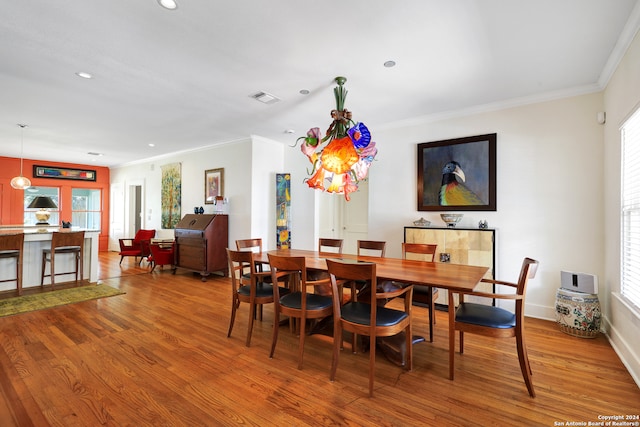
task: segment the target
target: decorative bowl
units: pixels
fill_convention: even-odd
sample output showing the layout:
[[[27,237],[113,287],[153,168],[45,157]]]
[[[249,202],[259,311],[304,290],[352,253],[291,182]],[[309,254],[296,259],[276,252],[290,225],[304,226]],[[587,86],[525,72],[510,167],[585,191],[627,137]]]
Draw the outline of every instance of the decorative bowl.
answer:
[[[462,219],[463,215],[464,214],[442,214],[440,215],[442,219],[445,223],[446,223],[448,227],[455,227],[458,222]]]
[[[427,227],[430,225],[430,221],[427,220],[422,217],[419,220],[413,221],[414,226],[423,227]]]

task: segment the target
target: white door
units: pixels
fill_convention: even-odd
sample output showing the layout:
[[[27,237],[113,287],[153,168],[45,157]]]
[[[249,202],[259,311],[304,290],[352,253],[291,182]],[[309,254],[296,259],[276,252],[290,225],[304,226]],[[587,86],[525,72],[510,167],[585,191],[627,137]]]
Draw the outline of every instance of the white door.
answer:
[[[340,238],[341,233],[340,214],[340,200],[343,196],[324,192],[318,192],[319,210],[319,225],[318,230],[319,234],[318,238]]]
[[[116,251],[120,251],[118,241],[121,238],[125,238],[125,206],[124,185],[121,183],[115,183],[110,185],[110,218],[111,222],[110,227],[109,250]]]
[[[368,238],[368,204],[369,184],[368,179],[359,182],[359,187],[357,191],[350,194],[350,201],[346,201],[343,196],[340,199],[340,207],[342,228],[340,238],[344,239],[343,252],[353,254],[357,253],[357,240],[364,240]]]

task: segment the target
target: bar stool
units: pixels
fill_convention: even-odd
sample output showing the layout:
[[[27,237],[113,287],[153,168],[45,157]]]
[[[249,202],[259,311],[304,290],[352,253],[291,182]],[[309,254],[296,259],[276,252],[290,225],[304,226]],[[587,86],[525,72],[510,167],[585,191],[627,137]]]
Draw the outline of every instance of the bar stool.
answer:
[[[78,275],[82,280],[83,274],[83,263],[84,231],[78,231],[76,232],[52,232],[51,249],[43,249],[42,266],[41,287],[44,287],[44,277],[51,277],[51,283],[52,289],[55,289],[55,276],[75,273],[75,282],[78,283]],[[55,263],[56,255],[73,254],[75,261],[75,271],[55,273]],[[46,274],[46,263],[50,263],[50,274]]]
[[[24,236],[23,232],[18,234],[8,234],[0,235],[0,259],[9,259],[14,258],[16,261],[16,278],[0,280],[0,282],[6,282],[17,281],[17,287],[18,295],[22,295],[22,276],[23,254]]]

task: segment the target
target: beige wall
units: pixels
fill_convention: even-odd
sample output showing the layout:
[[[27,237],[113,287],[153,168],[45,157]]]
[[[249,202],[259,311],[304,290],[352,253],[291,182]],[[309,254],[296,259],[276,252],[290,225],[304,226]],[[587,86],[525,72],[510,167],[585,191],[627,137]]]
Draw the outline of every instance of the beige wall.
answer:
[[[607,116],[607,123],[605,127],[604,149],[604,227],[606,239],[603,254],[605,266],[604,284],[606,313],[605,322],[612,344],[623,361],[636,380],[640,385],[640,314],[626,304],[620,296],[620,184],[620,135],[619,128],[627,117],[640,106],[640,35],[637,34],[632,44],[617,68],[606,89],[604,99]]]

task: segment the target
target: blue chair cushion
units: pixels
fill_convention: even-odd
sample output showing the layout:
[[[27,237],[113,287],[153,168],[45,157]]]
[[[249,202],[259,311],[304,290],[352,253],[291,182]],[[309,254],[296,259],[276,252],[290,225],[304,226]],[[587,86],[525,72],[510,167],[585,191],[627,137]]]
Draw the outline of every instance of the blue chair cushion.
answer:
[[[456,321],[471,324],[488,327],[506,329],[516,327],[516,319],[515,314],[507,310],[497,307],[479,304],[465,302],[460,304],[456,312]]]
[[[371,306],[368,304],[360,302],[351,302],[344,305],[341,309],[341,317],[347,321],[354,323],[365,325],[370,325],[371,310]],[[396,324],[408,317],[406,312],[383,307],[377,307],[376,316],[376,326],[391,326]]]
[[[331,296],[325,296],[316,294],[306,293],[307,300],[306,304],[307,310],[321,310],[329,307],[333,304]],[[280,299],[280,304],[286,307],[297,309],[301,309],[302,305],[302,294],[299,292],[294,292],[283,296]]]
[[[266,284],[261,282],[257,283],[256,292],[256,297],[266,297],[273,296],[273,286],[270,284]],[[237,292],[241,295],[250,296],[250,286],[245,286],[240,287]],[[282,293],[284,288],[280,288]]]

